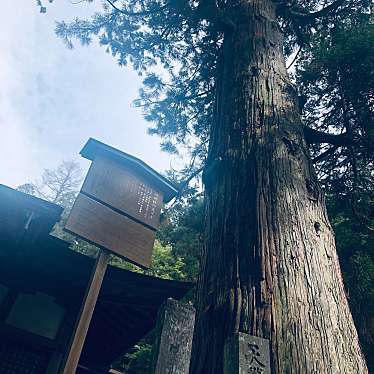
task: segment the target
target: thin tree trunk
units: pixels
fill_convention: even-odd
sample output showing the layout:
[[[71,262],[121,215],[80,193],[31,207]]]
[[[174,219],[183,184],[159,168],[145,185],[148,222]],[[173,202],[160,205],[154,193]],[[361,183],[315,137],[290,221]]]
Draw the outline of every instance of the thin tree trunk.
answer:
[[[223,346],[226,338],[239,331],[270,339],[272,355],[272,374],[303,373],[319,373],[350,374],[367,372],[346,298],[336,251],[334,237],[326,212],[323,196],[319,188],[303,135],[295,91],[287,76],[282,49],[282,38],[276,18],[273,3],[269,0],[247,0],[238,10],[236,31],[226,33],[223,44],[221,74],[218,80],[216,103],[216,118],[211,134],[208,164],[203,176],[206,192],[206,236],[197,295],[197,316],[190,374],[221,374],[223,369]]]

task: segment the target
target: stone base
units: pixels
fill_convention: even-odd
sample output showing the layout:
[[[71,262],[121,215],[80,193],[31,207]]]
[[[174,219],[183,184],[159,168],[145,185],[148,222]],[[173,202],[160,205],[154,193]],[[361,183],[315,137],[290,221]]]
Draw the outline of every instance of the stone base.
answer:
[[[195,310],[193,306],[188,304],[184,304],[172,299],[168,299],[164,306],[160,308],[156,332],[156,341],[154,345],[153,361],[151,374],[189,374],[189,369],[195,318]]]

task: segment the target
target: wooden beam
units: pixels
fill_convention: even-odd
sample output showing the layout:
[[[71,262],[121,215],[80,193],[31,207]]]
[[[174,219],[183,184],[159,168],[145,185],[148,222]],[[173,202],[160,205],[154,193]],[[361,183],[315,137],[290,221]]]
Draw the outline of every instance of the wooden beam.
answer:
[[[65,364],[63,374],[75,374],[81,354],[94,310],[101,287],[110,258],[110,253],[105,250],[100,250],[89,282],[84,300],[72,337],[68,355]]]

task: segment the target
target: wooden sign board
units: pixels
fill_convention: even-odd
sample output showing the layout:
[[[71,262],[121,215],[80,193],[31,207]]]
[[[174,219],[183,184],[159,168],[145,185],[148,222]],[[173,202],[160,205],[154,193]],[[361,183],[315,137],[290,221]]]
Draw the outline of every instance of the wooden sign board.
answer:
[[[163,198],[163,193],[157,189],[150,178],[145,177],[141,170],[126,162],[120,162],[116,159],[97,155],[94,159],[65,226],[65,230],[132,262],[143,267],[149,267],[155,238],[155,232],[159,224],[159,219]]]
[[[111,159],[100,157],[96,157],[91,166],[81,190],[84,193],[96,200],[104,203],[157,230],[159,222],[160,211],[162,205],[163,195],[158,191],[143,177],[130,168],[126,168],[119,163]]]
[[[155,231],[150,229],[115,211],[109,207],[98,202],[81,193],[80,193],[75,202],[65,227],[66,230],[92,243],[108,250],[134,263],[145,267],[149,267],[155,236]]]

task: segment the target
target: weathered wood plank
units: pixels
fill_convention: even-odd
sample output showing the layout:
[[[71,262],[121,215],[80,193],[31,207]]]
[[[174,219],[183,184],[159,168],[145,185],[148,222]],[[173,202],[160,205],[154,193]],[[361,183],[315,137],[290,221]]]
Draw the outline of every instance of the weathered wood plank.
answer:
[[[151,374],[188,374],[191,354],[192,342],[195,318],[195,310],[193,306],[188,304],[184,304],[172,299],[168,299],[164,306],[160,308],[158,321],[156,329],[156,341],[154,345],[153,360]]]
[[[149,267],[155,236],[155,232],[134,221],[93,200],[83,194],[79,194],[75,202],[65,227],[66,230],[84,239],[110,251],[135,263],[145,267]]]
[[[123,212],[156,229],[159,223],[159,217],[163,199],[162,193],[155,188],[138,173],[133,173],[131,169],[124,167],[111,159],[105,158],[97,157],[92,164],[82,187],[81,191]]]

